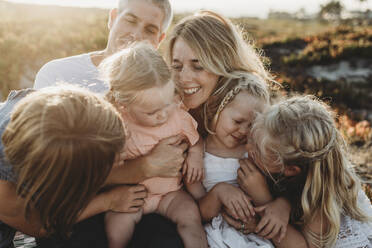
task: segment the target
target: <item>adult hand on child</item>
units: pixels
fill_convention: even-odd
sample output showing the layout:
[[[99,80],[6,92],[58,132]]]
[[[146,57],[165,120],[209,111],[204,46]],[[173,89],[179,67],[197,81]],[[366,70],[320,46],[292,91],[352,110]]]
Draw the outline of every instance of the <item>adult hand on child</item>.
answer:
[[[136,212],[140,210],[144,204],[144,200],[147,196],[147,192],[145,186],[141,185],[130,186],[128,185],[123,185],[121,186],[117,186],[104,193],[107,193],[110,197],[107,199],[111,199],[107,203],[109,207],[107,208],[111,211],[118,212]]]
[[[240,166],[238,170],[238,176],[237,180],[239,185],[242,190],[254,199],[257,198],[255,197],[260,198],[264,195],[270,195],[270,194],[266,180],[265,176],[261,173],[254,163],[248,159],[241,159],[243,160],[239,160]]]
[[[182,174],[187,176],[185,178],[187,183],[190,184],[201,181],[204,177],[204,154],[203,147],[199,145],[195,145],[195,146],[190,147],[185,163],[182,170]]]
[[[179,176],[186,157],[186,152],[188,145],[185,141],[185,137],[182,135],[177,135],[161,140],[146,157],[147,163],[145,174],[149,177],[153,177],[157,176],[162,177],[174,177]]]
[[[231,216],[231,212],[230,214],[226,208],[225,210],[223,210],[221,214],[222,216],[228,224],[237,230],[245,234],[251,233],[254,232],[255,229],[258,223],[258,219],[254,217],[255,218],[250,218],[247,222],[243,222],[239,220],[237,220],[232,217]]]
[[[218,197],[222,204],[231,214],[231,216],[242,221],[247,222],[251,217],[255,215],[255,212],[250,198],[239,188],[234,186],[227,183],[218,183]]]
[[[267,239],[277,238],[279,242],[285,237],[289,220],[291,208],[290,203],[284,198],[280,197],[262,206],[255,208],[256,212],[260,213],[262,217],[255,230],[257,234]]]

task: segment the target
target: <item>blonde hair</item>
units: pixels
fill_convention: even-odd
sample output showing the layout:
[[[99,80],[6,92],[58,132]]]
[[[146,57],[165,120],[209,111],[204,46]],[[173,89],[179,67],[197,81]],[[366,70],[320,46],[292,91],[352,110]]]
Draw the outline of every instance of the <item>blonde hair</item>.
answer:
[[[129,105],[135,101],[140,91],[154,87],[165,86],[171,79],[171,75],[168,66],[162,57],[151,45],[146,42],[138,42],[132,44],[127,48],[120,51],[104,60],[100,65],[100,71],[104,80],[110,84],[110,89],[106,95],[107,99],[117,106],[122,105]]]
[[[166,31],[169,27],[172,21],[173,17],[173,11],[170,3],[169,0],[141,0],[144,1],[151,3],[159,8],[163,11],[164,15],[164,19],[161,27],[161,31],[162,33]],[[118,3],[118,9],[119,13],[123,11],[126,3],[127,4],[130,1],[134,1],[134,0],[119,0]],[[139,1],[140,0],[136,0],[135,1]]]
[[[27,219],[32,208],[39,212],[42,223],[48,234],[55,232],[63,236],[67,235],[76,222],[80,212],[85,208],[103,184],[111,169],[115,155],[123,147],[125,138],[124,130],[121,118],[117,112],[110,103],[88,91],[69,86],[49,87],[30,94],[20,101],[13,110],[10,121],[5,130],[2,137],[6,159],[11,163],[17,176],[16,194],[24,199],[24,214]]]
[[[328,224],[327,230],[322,230],[320,236],[305,228],[305,235],[318,247],[333,247],[340,229],[341,214],[345,214],[358,221],[365,221],[369,218],[361,211],[357,204],[357,199],[360,188],[360,181],[350,167],[350,163],[347,159],[345,149],[346,145],[335,125],[333,113],[327,105],[310,96],[298,96],[271,106],[265,113],[257,118],[252,130],[252,138],[255,143],[263,164],[268,164],[267,156],[276,159],[276,164],[281,165],[283,170],[285,165],[296,165],[306,172],[303,180],[299,206],[302,213],[300,223],[304,227],[313,220],[316,215],[320,216],[322,223]],[[299,185],[289,185],[294,188]]]
[[[204,106],[203,112],[204,120],[204,126],[205,130],[210,134],[214,134],[214,131],[211,130],[211,127],[215,126],[222,111],[229,103],[233,101],[236,96],[242,91],[247,91],[251,96],[256,98],[262,101],[262,106],[269,104],[270,98],[266,83],[262,78],[254,74],[250,73],[242,73],[241,77],[230,80],[229,84],[224,87],[221,91],[214,95],[209,98]]]
[[[259,53],[254,47],[252,43],[249,44],[244,41],[242,32],[228,19],[218,14],[211,11],[200,11],[194,15],[182,19],[173,29],[170,35],[166,50],[168,63],[172,64],[173,48],[176,40],[180,38],[191,48],[205,70],[219,76],[218,83],[210,96],[223,95],[224,90],[230,83],[232,79],[237,79],[243,76],[248,72],[256,75],[260,77],[267,83],[273,81],[272,77],[266,69]],[[206,116],[201,117],[205,120]]]

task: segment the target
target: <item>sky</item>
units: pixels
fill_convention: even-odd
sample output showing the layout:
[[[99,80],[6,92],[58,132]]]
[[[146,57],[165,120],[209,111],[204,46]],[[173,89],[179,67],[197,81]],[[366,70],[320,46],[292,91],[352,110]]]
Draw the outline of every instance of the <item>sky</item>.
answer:
[[[280,11],[295,12],[301,8],[305,9],[307,13],[315,13],[319,11],[320,5],[328,2],[330,0],[261,0],[257,1],[243,0],[170,0],[174,9],[175,13],[190,12],[201,9],[208,9],[216,11],[230,17],[248,16],[255,17],[265,18],[270,10]],[[43,4],[49,4],[65,6],[94,7],[107,8],[116,7],[117,0],[7,0],[11,2],[17,2]],[[369,0],[365,3],[361,3],[357,0],[343,0],[344,7],[349,10],[361,10],[372,9],[372,0]]]

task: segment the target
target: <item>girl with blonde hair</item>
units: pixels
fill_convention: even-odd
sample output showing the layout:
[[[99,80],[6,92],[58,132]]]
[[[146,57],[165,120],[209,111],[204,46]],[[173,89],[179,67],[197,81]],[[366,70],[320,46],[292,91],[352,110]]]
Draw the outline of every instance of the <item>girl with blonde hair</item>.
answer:
[[[146,154],[162,139],[176,135],[183,135],[190,145],[184,170],[189,183],[197,180],[201,180],[203,172],[203,164],[194,158],[197,153],[196,158],[202,157],[202,150],[195,146],[199,138],[196,121],[187,112],[179,99],[175,95],[175,87],[168,66],[159,53],[150,45],[146,43],[134,43],[129,47],[103,61],[101,65],[101,70],[104,77],[110,85],[110,89],[106,96],[117,108],[121,113],[124,121],[128,128],[130,134],[124,149],[125,159],[133,159]],[[110,247],[123,247],[127,245],[134,231],[135,226],[140,220],[143,214],[158,213],[172,220],[176,225],[185,247],[208,247],[203,229],[198,208],[191,196],[181,189],[182,175],[177,177],[151,177],[139,183],[146,186],[148,194],[144,200],[141,210],[133,213],[107,213],[105,218],[107,235]]]
[[[272,106],[262,115],[257,118],[252,129],[251,143],[248,149],[258,168],[246,161],[242,165],[239,174],[240,186],[255,200],[255,196],[261,192],[255,192],[251,189],[252,185],[259,185],[264,188],[268,187],[260,171],[276,180],[275,186],[288,198],[292,206],[291,221],[293,225],[289,225],[285,238],[279,243],[274,239],[276,247],[326,247],[349,248],[372,247],[372,206],[361,188],[360,182],[352,169],[345,150],[345,142],[336,127],[332,113],[329,107],[313,97],[307,96],[301,96],[289,99]],[[266,198],[257,204],[262,205],[271,200],[271,194],[266,194]]]
[[[205,178],[202,183],[195,183],[189,186],[189,190],[198,201],[202,217],[207,224],[205,225],[209,246],[213,248],[242,247],[253,248],[257,247],[268,248],[273,247],[269,241],[261,238],[254,234],[247,232],[245,226],[248,225],[250,219],[254,218],[255,212],[250,197],[243,192],[238,186],[237,181],[237,171],[239,168],[239,159],[245,158],[247,154],[245,149],[246,139],[256,115],[264,110],[269,104],[269,93],[264,79],[252,73],[242,73],[240,78],[232,79],[226,87],[227,92],[223,99],[212,103],[217,106],[207,128],[209,132],[205,140],[205,153],[204,158],[205,174]],[[240,219],[243,224],[242,229],[238,231],[228,225],[223,219],[221,215],[223,209],[225,209],[236,219]]]
[[[93,215],[109,210],[118,211],[127,211],[126,206],[131,203],[122,196],[126,189],[118,187],[102,193],[97,193],[103,185],[113,165],[115,156],[124,147],[125,135],[121,117],[111,104],[102,98],[84,90],[69,86],[45,88],[39,91],[28,90],[12,91],[6,102],[0,105],[0,133],[2,137],[0,145],[0,247],[11,247],[15,231],[19,230],[29,235],[38,237],[55,233],[60,236],[65,237],[69,235],[74,224]]]

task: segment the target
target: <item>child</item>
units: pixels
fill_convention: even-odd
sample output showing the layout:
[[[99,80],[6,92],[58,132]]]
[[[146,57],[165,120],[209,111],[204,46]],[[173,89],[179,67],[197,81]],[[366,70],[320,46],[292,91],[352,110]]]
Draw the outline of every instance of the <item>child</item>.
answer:
[[[162,138],[183,134],[190,144],[187,161],[188,166],[187,170],[188,178],[196,178],[201,179],[203,164],[194,162],[193,157],[202,156],[202,149],[195,145],[199,138],[196,128],[197,124],[189,114],[182,108],[182,104],[175,96],[175,86],[171,78],[170,72],[164,60],[148,43],[137,43],[105,60],[101,66],[102,71],[110,85],[110,90],[107,94],[108,99],[119,109],[128,128],[130,133],[124,149],[126,159],[134,158],[148,153]],[[144,200],[143,210],[135,213],[107,213],[105,218],[108,237],[110,247],[124,247],[130,240],[136,224],[140,220],[142,215],[155,212],[167,217],[177,224],[177,228],[184,243],[185,247],[207,247],[206,237],[201,224],[200,213],[192,197],[181,189],[181,176],[177,178],[150,178],[142,182],[148,190],[148,196]],[[142,199],[137,204],[142,205]]]
[[[289,225],[285,238],[279,243],[274,239],[277,247],[329,247],[344,248],[372,247],[372,206],[362,190],[360,185],[360,181],[352,170],[345,151],[345,143],[335,124],[334,119],[328,106],[312,97],[308,96],[302,96],[292,98],[272,106],[261,116],[257,118],[252,130],[252,143],[249,148],[258,167],[265,173],[274,177],[278,174],[282,175],[282,181],[277,183],[288,187],[285,192],[292,205],[292,223],[296,224],[301,228],[301,232]],[[261,185],[261,187],[267,187],[263,181],[256,167],[248,163],[241,167],[242,172],[239,177],[242,182],[241,187],[249,192],[250,185]]]
[[[241,72],[240,78],[230,79],[224,89],[227,92],[219,102],[210,104],[217,106],[214,117],[208,122],[209,126],[205,128],[210,131],[205,141],[205,156],[204,160],[205,172],[205,178],[202,183],[195,183],[189,187],[189,191],[199,200],[200,208],[203,219],[212,223],[205,225],[209,245],[213,248],[226,247],[273,247],[270,242],[252,234],[245,235],[231,227],[224,221],[220,215],[222,207],[228,208],[236,219],[240,219],[245,222],[255,214],[249,197],[243,191],[238,188],[237,179],[237,171],[239,168],[239,159],[247,156],[245,148],[247,133],[249,133],[251,125],[257,113],[262,112],[269,103],[269,94],[264,80],[260,77],[252,73]],[[245,223],[241,229],[245,229]]]

